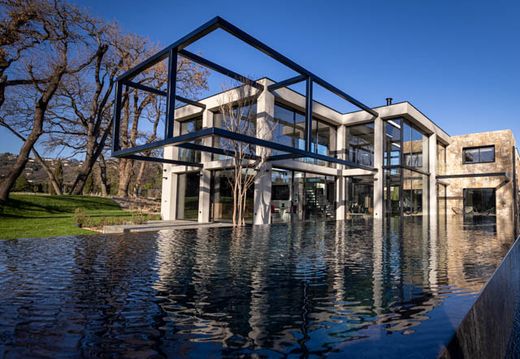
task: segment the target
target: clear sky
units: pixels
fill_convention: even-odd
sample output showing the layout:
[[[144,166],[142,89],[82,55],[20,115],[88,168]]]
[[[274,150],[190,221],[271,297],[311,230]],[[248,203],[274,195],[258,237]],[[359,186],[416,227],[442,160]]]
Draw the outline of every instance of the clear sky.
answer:
[[[90,10],[94,15],[117,21],[124,30],[145,36],[166,46],[216,15],[221,16],[369,106],[383,105],[386,97],[393,97],[395,102],[408,100],[451,135],[511,128],[520,143],[520,0],[471,1],[461,0],[454,1],[412,0],[375,1],[275,0],[207,1],[75,0],[77,4]],[[275,80],[282,80],[292,74],[276,67],[268,60],[220,34],[215,34],[190,50],[251,77],[267,75]],[[1,130],[0,152],[19,150],[18,141]],[[323,101],[345,111],[350,109],[324,96]]]

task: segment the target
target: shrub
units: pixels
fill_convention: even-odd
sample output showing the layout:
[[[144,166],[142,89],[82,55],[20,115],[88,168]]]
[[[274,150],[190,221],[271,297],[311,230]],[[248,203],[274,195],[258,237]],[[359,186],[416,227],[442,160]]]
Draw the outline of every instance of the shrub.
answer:
[[[136,211],[138,212],[132,212],[132,218],[131,222],[135,224],[143,224],[145,223],[147,218],[145,214],[141,211]]]
[[[82,227],[88,223],[86,222],[90,222],[88,217],[84,209],[82,208],[76,208],[74,212],[74,216],[73,217],[75,224],[76,224],[80,227]]]

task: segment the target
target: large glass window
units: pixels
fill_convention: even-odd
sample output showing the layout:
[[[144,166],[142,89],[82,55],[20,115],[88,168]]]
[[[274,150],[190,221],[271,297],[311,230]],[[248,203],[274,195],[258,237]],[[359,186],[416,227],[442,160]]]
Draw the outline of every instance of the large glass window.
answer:
[[[372,176],[358,176],[356,177],[350,177],[348,184],[348,196],[349,194],[348,203],[348,212],[352,214],[373,214],[373,190],[374,182]]]
[[[478,163],[487,163],[495,161],[495,146],[494,145],[490,146],[475,147],[467,148],[463,148],[463,164]]]
[[[305,130],[305,118],[304,114],[295,110],[291,109],[276,103],[274,113],[273,140],[274,142],[300,149],[305,149],[305,143],[304,136]],[[314,118],[312,121],[312,133],[311,152],[332,157],[336,157],[336,142],[337,134],[336,127],[321,120]],[[307,158],[305,159],[299,159],[307,162],[322,165],[330,165],[324,161]],[[273,155],[280,154],[284,154],[279,151],[273,151]]]
[[[181,122],[180,123],[180,135],[191,133],[202,129],[202,118],[201,116]],[[178,154],[179,160],[191,162],[200,162],[201,156],[200,151],[197,151],[190,149],[183,148],[179,147]],[[201,144],[203,139],[198,139],[192,142],[197,144]]]
[[[233,190],[232,186],[234,179],[234,175],[232,170],[219,170],[217,171],[212,171],[211,186],[211,190],[210,194],[212,207],[211,210],[212,219],[216,221],[232,221],[233,203]],[[254,186],[249,186],[246,196],[246,209],[245,214],[246,222],[252,222],[253,212],[254,190]]]
[[[385,121],[384,154],[384,193],[385,213],[392,215],[421,215],[428,204],[428,154],[428,137],[404,119],[397,118]]]
[[[256,108],[256,104],[252,104],[248,106],[234,107],[232,115],[224,115],[220,112],[214,113],[213,120],[213,126],[227,130],[232,132],[254,137],[256,137],[256,119],[257,115]],[[246,154],[256,154],[255,146],[244,142],[239,142],[224,138],[214,136],[213,139],[213,147],[232,152],[234,152],[239,146],[239,150]],[[213,160],[219,160],[228,159],[229,156],[213,154]]]
[[[496,190],[493,188],[466,188],[463,190],[464,198],[464,213],[466,216],[475,215],[495,215],[496,211]]]
[[[191,172],[193,173],[178,174],[177,191],[177,219],[194,220],[198,219],[199,190],[200,176],[199,172]]]
[[[401,164],[401,139],[402,119],[386,120],[385,127],[384,150],[384,166],[395,166]]]
[[[367,166],[373,166],[374,152],[374,125],[372,121],[371,123],[363,124],[352,126],[347,126],[346,131],[347,159],[352,162]]]

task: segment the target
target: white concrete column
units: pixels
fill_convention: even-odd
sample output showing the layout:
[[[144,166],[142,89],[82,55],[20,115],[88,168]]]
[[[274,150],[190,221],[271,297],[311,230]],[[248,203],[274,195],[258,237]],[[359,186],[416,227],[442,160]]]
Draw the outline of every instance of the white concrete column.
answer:
[[[163,164],[163,172],[161,200],[161,220],[174,220],[176,217],[177,187],[177,175],[172,172],[172,164]],[[164,159],[174,159],[174,146],[166,146],[164,149]]]
[[[374,121],[374,168],[378,170],[374,175],[373,197],[374,207],[374,217],[379,219],[384,217],[384,208],[383,203],[384,199],[383,194],[383,182],[384,176],[383,172],[384,146],[384,121],[378,116]]]
[[[428,188],[429,194],[429,211],[430,223],[435,220],[435,224],[437,223],[438,209],[438,202],[437,179],[437,136],[434,132],[429,138],[429,157],[428,170],[430,174],[429,179],[429,184]]]
[[[430,212],[430,201],[429,197],[430,193],[429,187],[430,189],[429,176],[423,176],[422,185],[422,202],[423,212],[422,210],[423,217],[429,216]],[[429,167],[429,163],[431,158],[429,144],[430,146],[430,137],[426,135],[423,135],[422,142],[422,157],[423,157],[421,170],[426,171],[424,172],[429,172],[430,168]]]
[[[176,201],[171,205],[176,207],[176,216],[172,219],[185,219],[185,205],[186,185],[187,177],[185,173],[180,175],[175,175],[177,178],[176,183],[177,181]]]
[[[344,220],[346,215],[346,203],[347,199],[346,194],[347,194],[346,187],[346,177],[343,176],[344,165],[338,164],[338,174],[336,178],[335,185],[336,218],[336,220]],[[337,154],[337,157],[341,159],[346,159],[346,126],[343,125],[338,128],[337,133],[337,141],[335,141]]]
[[[211,182],[211,171],[202,169],[200,173],[199,198],[198,211],[198,223],[207,223],[210,221],[211,209],[210,188]],[[213,127],[213,112],[206,109],[203,111],[202,126],[204,128]],[[211,161],[211,153],[203,152],[201,154],[201,161],[203,164]],[[211,146],[211,138],[209,137],[203,139],[203,145],[207,146]]]
[[[271,189],[272,185],[271,174],[272,165],[269,163],[263,163],[255,180],[254,197],[254,203],[253,224],[271,224]],[[271,140],[272,136],[274,115],[274,96],[267,88],[267,80],[258,81],[265,87],[257,100],[257,105],[256,134],[259,139]],[[270,149],[257,147],[257,155],[266,156],[270,154]]]

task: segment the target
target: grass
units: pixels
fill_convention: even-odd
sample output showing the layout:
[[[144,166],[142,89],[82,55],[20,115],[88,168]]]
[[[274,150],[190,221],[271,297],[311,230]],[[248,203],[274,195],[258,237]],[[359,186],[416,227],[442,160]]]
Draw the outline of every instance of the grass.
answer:
[[[76,208],[82,208],[93,225],[108,224],[117,224],[133,220],[133,212],[122,210],[116,202],[108,198],[85,196],[57,196],[22,194],[12,194],[8,202],[0,208],[0,239],[30,238],[88,234],[97,233],[76,226],[74,219],[74,212]]]

